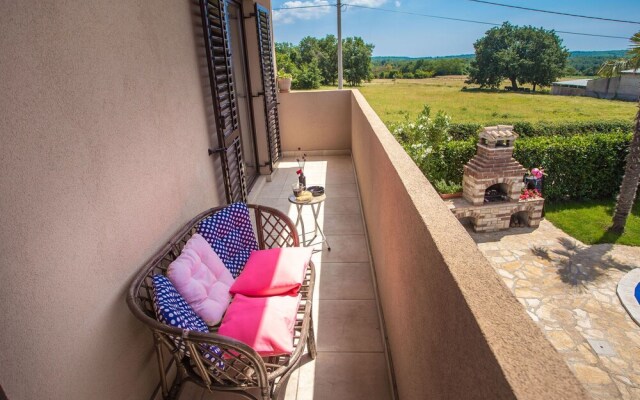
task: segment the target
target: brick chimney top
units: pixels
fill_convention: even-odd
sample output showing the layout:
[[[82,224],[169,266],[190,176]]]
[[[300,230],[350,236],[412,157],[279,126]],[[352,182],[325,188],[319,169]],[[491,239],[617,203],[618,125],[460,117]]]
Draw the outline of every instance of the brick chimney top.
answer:
[[[491,148],[500,147],[513,147],[513,143],[519,137],[513,130],[513,126],[509,125],[498,125],[496,126],[485,127],[479,135],[481,144]]]

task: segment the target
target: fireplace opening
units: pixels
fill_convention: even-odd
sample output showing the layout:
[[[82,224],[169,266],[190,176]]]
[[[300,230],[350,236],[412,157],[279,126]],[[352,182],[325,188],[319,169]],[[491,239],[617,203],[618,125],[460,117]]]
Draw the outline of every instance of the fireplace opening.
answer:
[[[529,216],[530,218],[529,212],[525,211],[522,211],[515,213],[511,216],[510,227],[525,227],[529,226]]]
[[[502,183],[500,184],[496,184],[489,187],[485,190],[484,203],[504,202],[509,200],[507,193],[508,189],[506,184]]]

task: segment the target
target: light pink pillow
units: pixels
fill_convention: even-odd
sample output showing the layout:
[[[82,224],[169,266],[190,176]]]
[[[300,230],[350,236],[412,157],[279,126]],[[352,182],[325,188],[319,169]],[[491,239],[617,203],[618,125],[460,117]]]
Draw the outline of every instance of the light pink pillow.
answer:
[[[294,329],[298,306],[301,299],[301,295],[293,296],[289,295],[264,297],[249,297],[238,294],[234,298],[225,315],[218,332],[219,334],[236,339],[248,345],[262,356],[291,354],[293,350]]]
[[[180,294],[193,309],[208,325],[213,326],[220,322],[229,304],[230,298],[229,289],[234,281],[232,275],[202,236],[195,234],[186,244],[180,256],[169,265],[167,276]]]
[[[277,248],[265,250],[257,250],[252,252],[242,272],[235,281],[230,290],[231,293],[257,297],[287,294],[297,294],[302,283],[311,258],[312,248],[297,247]]]

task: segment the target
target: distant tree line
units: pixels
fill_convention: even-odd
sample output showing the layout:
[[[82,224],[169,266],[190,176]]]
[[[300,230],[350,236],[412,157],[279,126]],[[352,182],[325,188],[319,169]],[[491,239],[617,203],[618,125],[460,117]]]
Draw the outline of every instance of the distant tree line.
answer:
[[[554,32],[538,28],[514,26],[507,24],[492,29],[476,43],[486,67],[494,70],[491,79],[479,75],[477,55],[415,58],[401,57],[371,57],[374,45],[367,43],[360,37],[351,37],[343,40],[344,79],[348,85],[355,86],[374,78],[387,79],[420,79],[446,75],[470,75],[485,86],[498,86],[497,65],[511,64],[518,73],[503,74],[507,79],[515,78],[516,82],[547,86],[559,76],[595,76],[603,61],[624,56],[625,50],[599,51],[580,51],[568,53]],[[276,58],[279,74],[291,75],[293,89],[316,89],[322,85],[331,86],[337,84],[337,38],[333,35],[328,35],[323,38],[305,37],[297,45],[285,42],[276,43]],[[504,46],[500,49],[490,46]],[[543,68],[533,67],[542,64]]]
[[[387,58],[379,59],[373,61],[373,74],[376,78],[385,79],[419,79],[428,78],[445,75],[467,75],[469,64],[469,59],[463,58],[446,58],[431,58],[409,59],[391,59]]]
[[[568,65],[565,71],[565,75],[572,75],[595,76],[603,63],[611,59],[621,58],[626,56],[626,50],[615,50],[613,51],[594,51],[596,52],[581,51],[571,52],[568,61]]]
[[[338,39],[333,35],[328,35],[324,38],[304,37],[298,45],[285,42],[276,43],[276,62],[279,75],[289,74],[292,78],[292,88],[297,89],[315,89],[323,85],[336,85],[338,77],[337,56],[337,49]],[[371,67],[371,58],[374,45],[367,43],[360,37],[350,37],[343,40],[343,70],[345,82],[351,86],[356,86],[372,78]]]

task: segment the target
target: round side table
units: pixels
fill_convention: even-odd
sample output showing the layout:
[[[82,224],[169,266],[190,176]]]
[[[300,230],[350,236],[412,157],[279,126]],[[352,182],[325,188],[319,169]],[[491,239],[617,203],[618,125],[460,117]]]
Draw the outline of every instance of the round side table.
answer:
[[[322,195],[315,197],[308,201],[298,201],[294,195],[290,195],[288,199],[290,203],[295,204],[297,209],[297,218],[295,224],[296,226],[301,225],[302,235],[302,242],[304,246],[311,246],[316,244],[325,243],[327,244],[328,251],[331,251],[329,243],[318,222],[319,215],[322,204],[326,199],[326,194],[322,194]],[[307,243],[305,229],[302,214],[303,206],[307,205],[311,206],[312,213],[314,218],[314,227],[313,236]],[[316,243],[311,244],[318,237],[318,231],[323,239]]]

